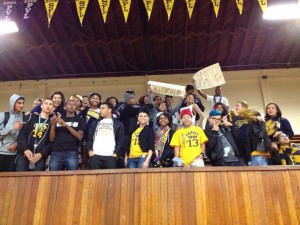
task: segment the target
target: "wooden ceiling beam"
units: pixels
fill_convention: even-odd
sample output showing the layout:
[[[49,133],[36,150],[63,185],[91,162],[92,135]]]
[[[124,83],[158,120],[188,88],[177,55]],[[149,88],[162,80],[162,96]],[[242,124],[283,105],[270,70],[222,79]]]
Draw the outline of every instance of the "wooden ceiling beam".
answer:
[[[251,13],[250,18],[247,23],[246,33],[245,34],[242,42],[242,46],[240,50],[239,52],[238,50],[239,57],[238,55],[237,66],[241,64],[241,59],[243,55],[244,50],[246,42],[246,40],[250,31],[250,26],[253,19],[254,13],[254,5],[255,5],[252,1]],[[249,59],[251,56],[250,54]],[[253,45],[252,47],[254,47]],[[252,30],[251,31],[252,33]]]
[[[164,36],[163,31],[163,27],[162,23],[163,25],[162,16],[165,12],[166,13],[163,8],[164,8],[163,1],[160,1],[159,8],[160,14],[159,12],[160,17],[159,15],[160,25],[160,32],[161,48],[160,47],[162,54],[161,60],[162,64],[160,64],[162,68],[165,68],[165,61],[164,44],[163,38]]]
[[[41,29],[38,23],[37,24],[37,20],[31,20],[32,24],[33,22],[33,27],[36,28],[33,34],[34,36],[38,34],[39,36],[42,40],[44,44],[45,48],[46,49],[48,50],[50,54],[53,59],[56,59],[57,57],[53,52],[51,48],[48,47],[49,44],[43,33],[42,34]],[[40,56],[41,57],[39,58],[43,60],[45,65],[49,66],[49,69],[46,70],[51,71],[52,68],[51,67],[48,59],[45,59],[44,54],[41,53],[39,49],[37,51]],[[31,35],[31,34],[28,34],[28,36],[34,44],[35,42],[36,44],[36,39],[34,40]],[[64,70],[61,66],[59,67],[61,71],[65,71]],[[55,38],[57,43],[59,43],[58,41],[55,36]],[[45,74],[48,75],[50,74]],[[51,33],[50,31],[49,33]]]
[[[143,42],[146,68],[147,73],[151,73],[149,72],[153,70],[153,60],[151,50],[151,42],[149,36],[149,25],[148,16],[146,10],[142,1],[137,1],[138,3],[138,8],[140,19],[141,28],[142,34],[142,38]]]

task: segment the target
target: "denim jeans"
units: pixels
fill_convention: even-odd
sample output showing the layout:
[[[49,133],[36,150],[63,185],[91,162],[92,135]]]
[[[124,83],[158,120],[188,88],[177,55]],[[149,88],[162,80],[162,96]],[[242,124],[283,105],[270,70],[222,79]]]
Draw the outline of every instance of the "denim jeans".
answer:
[[[52,171],[65,170],[63,169],[70,170],[78,170],[78,152],[76,151],[54,151],[51,153],[49,165],[49,170]]]
[[[29,161],[24,154],[17,154],[16,163],[16,171],[29,171]],[[44,171],[45,169],[45,164],[46,160],[43,158],[42,158],[37,162],[35,164],[35,168],[31,170],[36,171]]]
[[[251,156],[251,160],[250,162],[251,164],[249,165],[254,166],[268,166],[268,159],[266,157],[258,155],[254,155],[256,156]]]
[[[128,161],[128,168],[142,168],[142,165],[145,161],[147,157],[147,156],[148,155],[137,158],[129,158]]]

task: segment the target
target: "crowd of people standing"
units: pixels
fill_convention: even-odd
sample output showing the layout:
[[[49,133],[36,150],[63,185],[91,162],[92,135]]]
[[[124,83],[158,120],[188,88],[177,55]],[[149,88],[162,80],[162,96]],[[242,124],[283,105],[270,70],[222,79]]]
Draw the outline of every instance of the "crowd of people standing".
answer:
[[[300,164],[300,151],[299,146],[291,144],[289,140],[294,134],[292,127],[288,120],[284,118],[278,104],[270,103],[266,106],[265,117],[254,109],[250,109],[246,101],[238,101],[234,110],[230,110],[227,98],[222,95],[222,86],[215,87],[215,95],[208,95],[201,90],[197,90],[201,97],[210,103],[206,119],[204,112],[205,108],[200,98],[196,95],[193,85],[186,85],[186,95],[181,98],[173,109],[172,106],[173,96],[165,96],[164,100],[159,96],[154,96],[150,88],[147,95],[141,96],[137,102],[134,90],[130,89],[125,92],[121,102],[114,96],[109,97],[103,102],[100,93],[93,93],[88,96],[82,96],[75,94],[66,99],[63,93],[59,91],[54,92],[49,98],[35,100],[31,112],[23,113],[25,98],[17,94],[12,95],[9,102],[9,112],[0,112],[0,172],[15,171],[42,171],[47,169],[51,171],[64,170],[130,168],[169,167],[203,167],[208,162],[213,166],[254,166],[277,165],[293,165]]]

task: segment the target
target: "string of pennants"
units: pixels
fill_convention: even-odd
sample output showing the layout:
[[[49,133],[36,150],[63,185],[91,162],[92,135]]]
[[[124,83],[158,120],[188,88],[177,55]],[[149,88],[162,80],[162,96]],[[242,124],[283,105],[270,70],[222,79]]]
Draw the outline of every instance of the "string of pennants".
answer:
[[[155,1],[163,1],[169,20],[171,15],[174,3],[177,0],[143,0],[144,5],[146,9],[148,16],[148,20],[150,20],[153,7]],[[4,20],[10,20],[15,10],[18,0],[4,0],[2,3],[2,7],[4,14]],[[29,17],[35,6],[39,0],[23,0],[23,26],[28,21]],[[48,25],[49,27],[52,18],[59,2],[59,0],[44,0],[48,21]],[[75,0],[77,12],[81,26],[90,0]],[[111,0],[97,0],[101,11],[104,23],[106,22],[106,18],[110,7]],[[126,24],[129,13],[132,0],[119,0],[123,13]],[[189,16],[191,18],[197,0],[185,0]],[[226,0],[211,0],[214,10],[216,17],[218,16],[219,9],[222,1],[228,1]],[[243,10],[243,6],[244,0],[235,0],[236,2],[237,8],[241,16]],[[259,5],[263,11],[267,8],[267,0],[258,0]]]

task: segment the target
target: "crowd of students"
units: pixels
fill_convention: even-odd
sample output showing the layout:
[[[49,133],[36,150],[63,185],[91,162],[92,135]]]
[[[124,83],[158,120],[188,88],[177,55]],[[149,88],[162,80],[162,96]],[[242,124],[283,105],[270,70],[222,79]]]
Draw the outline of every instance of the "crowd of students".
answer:
[[[228,99],[222,95],[222,87],[215,87],[215,94],[211,96],[198,89],[198,94],[210,103],[207,122],[204,113],[205,109],[199,97],[195,94],[193,85],[186,85],[186,95],[172,108],[172,96],[165,96],[164,102],[160,96],[154,96],[150,88],[147,95],[141,96],[137,103],[134,90],[130,89],[124,93],[122,103],[114,96],[109,97],[103,102],[100,93],[93,93],[89,96],[72,95],[66,101],[64,94],[59,91],[54,92],[49,98],[34,100],[33,109],[24,115],[23,110],[25,98],[17,94],[13,94],[10,99],[9,112],[0,112],[0,172],[11,171],[42,171],[47,169],[51,171],[64,170],[129,168],[170,167],[202,167],[209,162],[213,166],[252,166],[275,165],[293,165],[300,164],[300,153],[299,146],[291,144],[289,140],[294,134],[288,119],[282,117],[282,112],[277,104],[271,103],[267,104],[264,118],[257,110],[247,108],[248,104],[244,101],[238,101],[234,110],[229,110]]]

